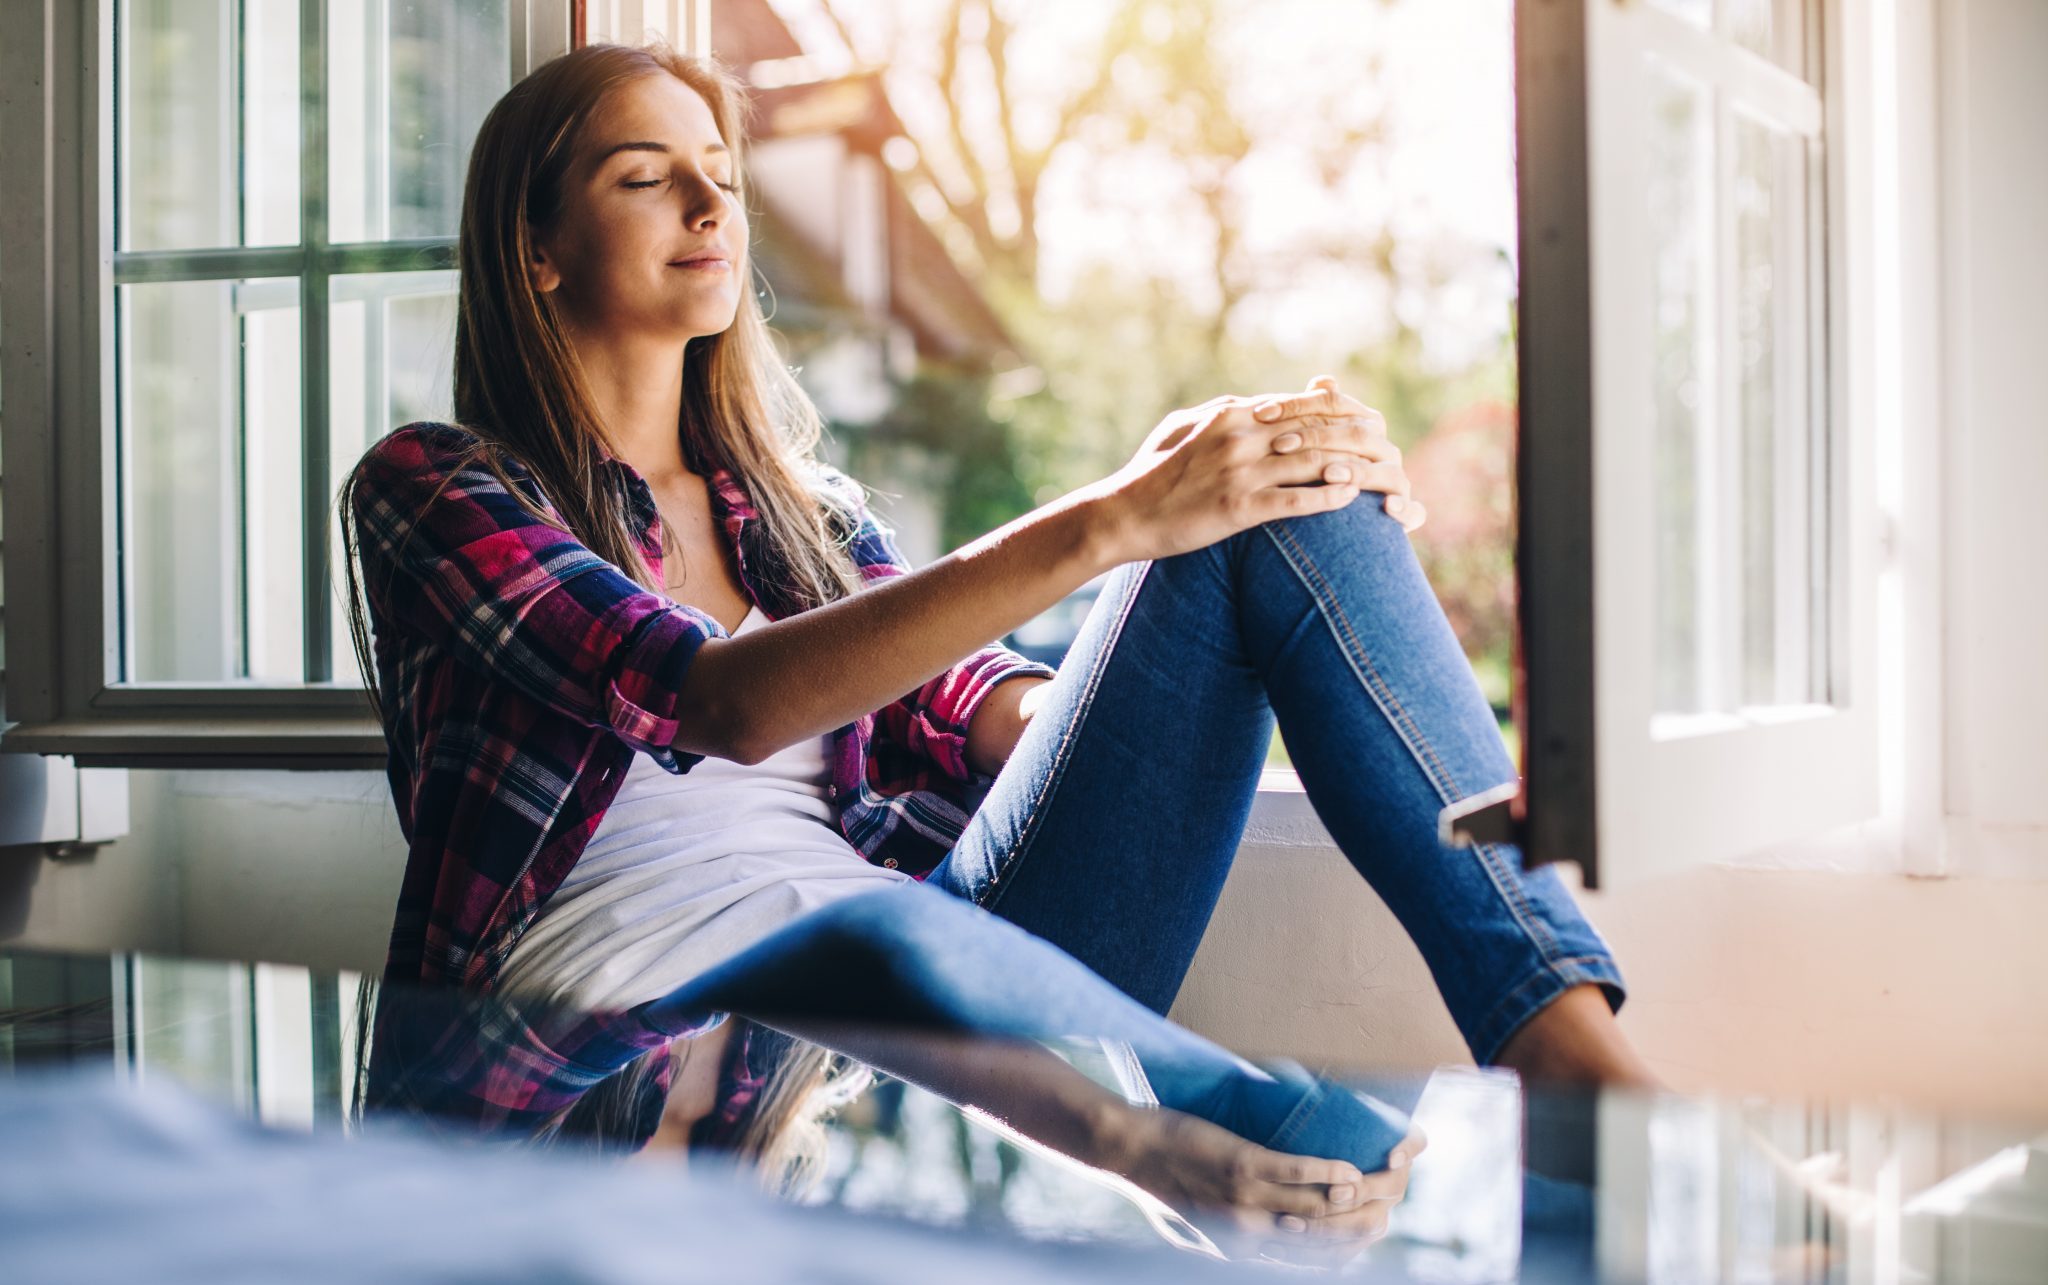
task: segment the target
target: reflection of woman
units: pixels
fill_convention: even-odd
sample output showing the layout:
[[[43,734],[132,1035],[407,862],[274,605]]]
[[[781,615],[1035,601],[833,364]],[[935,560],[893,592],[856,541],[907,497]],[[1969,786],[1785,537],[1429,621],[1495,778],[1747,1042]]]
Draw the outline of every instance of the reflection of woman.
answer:
[[[1127,466],[913,573],[851,479],[812,458],[819,420],[776,357],[751,289],[737,84],[709,62],[599,45],[554,60],[511,89],[480,128],[464,197],[453,425],[409,425],[370,449],[341,501],[369,612],[352,622],[391,745],[390,782],[411,848],[385,977],[560,999],[589,1009],[662,1012],[688,1034],[676,988],[735,958],[749,965],[694,998],[754,997],[758,1013],[809,987],[855,1009],[882,993],[960,1028],[1015,1032],[1098,1018],[1141,1049],[1183,1051],[1226,1080],[1244,1066],[1164,1021],[1237,846],[1277,714],[1310,797],[1339,844],[1410,929],[1477,1059],[1583,1079],[1648,1078],[1611,1020],[1620,973],[1552,873],[1523,873],[1510,851],[1444,852],[1433,829],[1440,806],[1513,777],[1490,714],[1415,562],[1393,500],[1407,485],[1378,416],[1325,381],[1294,397],[1224,398],[1167,416]],[[1130,1163],[1179,1196],[1196,1189],[1346,1227],[1370,1219],[1345,1166],[1306,1166],[1209,1125],[1143,1135],[1172,1164]],[[868,1060],[1087,1143],[1075,1107],[943,1055],[865,1049]],[[1059,674],[990,643],[1105,571],[1111,577]],[[667,1093],[678,1048],[662,1039],[624,1075]],[[695,1125],[632,1109],[629,1146]],[[551,1098],[499,1080],[491,1090],[522,1109]]]

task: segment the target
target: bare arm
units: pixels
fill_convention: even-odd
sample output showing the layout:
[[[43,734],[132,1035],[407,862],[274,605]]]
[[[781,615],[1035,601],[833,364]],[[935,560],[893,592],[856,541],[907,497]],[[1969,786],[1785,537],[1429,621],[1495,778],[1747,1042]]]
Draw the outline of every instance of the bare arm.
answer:
[[[678,691],[676,749],[754,762],[801,740],[836,729],[911,692],[977,649],[1022,625],[1092,578],[1124,562],[1164,557],[1201,547],[1263,521],[1342,507],[1367,487],[1406,487],[1377,412],[1341,397],[1332,381],[1317,379],[1309,392],[1285,398],[1222,398],[1166,416],[1126,467],[999,528],[923,568],[892,577],[857,594],[771,623],[740,638],[711,638],[700,645]],[[983,741],[1016,740],[1007,729],[982,732]]]
[[[1408,1182],[1405,1158],[1422,1149],[1420,1135],[1396,1149],[1405,1156],[1399,1167],[1367,1175],[1345,1162],[1268,1150],[1201,1118],[1162,1108],[1139,1108],[1089,1079],[1042,1045],[1030,1042],[778,1016],[760,1019],[797,1037],[835,1049],[957,1104],[980,1109],[1026,1136],[1089,1165],[1121,1175],[1181,1211],[1228,1210],[1247,1228],[1270,1227],[1274,1214],[1290,1214],[1302,1220],[1330,1220],[1361,1212],[1384,1227],[1384,1206],[1374,1215],[1367,1206],[1400,1199]]]
[[[971,652],[1024,624],[1094,577],[1126,560],[1119,551],[1118,534],[1099,485],[1078,489],[914,571],[874,585],[860,593],[770,623],[739,637],[704,642],[687,672],[681,691],[675,749],[754,762],[787,746],[840,727],[915,689]],[[1020,680],[999,683],[989,700],[1006,688],[1024,688]],[[984,725],[984,742],[1000,723]]]

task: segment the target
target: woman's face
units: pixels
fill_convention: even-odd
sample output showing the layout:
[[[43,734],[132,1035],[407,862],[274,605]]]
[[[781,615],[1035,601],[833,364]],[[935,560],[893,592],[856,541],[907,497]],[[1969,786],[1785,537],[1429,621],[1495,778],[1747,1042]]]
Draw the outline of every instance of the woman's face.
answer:
[[[735,162],[702,95],[670,75],[642,76],[612,90],[584,124],[564,185],[561,213],[554,227],[536,231],[535,288],[552,294],[572,330],[595,336],[631,336],[682,342],[729,328],[737,311],[747,242],[746,216],[735,192]]]

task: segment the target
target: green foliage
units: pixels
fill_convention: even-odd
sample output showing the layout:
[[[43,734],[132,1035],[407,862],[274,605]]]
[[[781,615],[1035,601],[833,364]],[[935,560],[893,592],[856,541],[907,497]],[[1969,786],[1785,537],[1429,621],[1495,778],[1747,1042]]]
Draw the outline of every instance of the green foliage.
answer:
[[[1029,474],[1009,426],[990,414],[989,379],[986,375],[926,364],[899,391],[894,405],[883,419],[864,432],[875,444],[916,445],[940,464],[941,547],[954,549],[1034,508]]]

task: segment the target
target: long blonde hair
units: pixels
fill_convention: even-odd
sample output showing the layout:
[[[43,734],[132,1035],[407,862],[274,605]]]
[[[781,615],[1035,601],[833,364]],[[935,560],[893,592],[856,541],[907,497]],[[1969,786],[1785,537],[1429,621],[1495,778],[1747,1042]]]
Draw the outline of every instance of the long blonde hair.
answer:
[[[746,201],[745,132],[750,105],[743,82],[711,57],[683,55],[657,39],[643,46],[591,44],[551,59],[515,84],[486,114],[471,151],[458,237],[458,297],[453,376],[454,420],[478,440],[470,451],[540,517],[549,518],[506,476],[505,463],[515,460],[536,479],[571,535],[652,591],[662,592],[634,537],[629,496],[599,464],[616,449],[594,410],[589,387],[552,295],[535,290],[527,268],[535,242],[563,213],[564,182],[585,124],[610,91],[641,76],[669,74],[702,95],[733,155],[736,199]],[[862,586],[845,548],[864,489],[824,479],[814,452],[824,430],[820,414],[782,361],[753,289],[743,290],[733,322],[725,331],[692,339],[685,348],[679,434],[686,463],[702,474],[729,468],[759,516],[746,530],[745,560],[772,616],[780,617],[847,596]],[[339,495],[351,637],[372,705],[385,718],[358,576],[353,471]],[[752,247],[745,248],[742,279],[752,281]]]
[[[554,522],[652,592],[664,591],[635,540],[629,497],[599,464],[617,449],[595,413],[588,385],[552,296],[535,290],[527,268],[535,242],[563,214],[563,183],[586,123],[610,91],[641,76],[668,74],[703,96],[733,157],[736,200],[746,201],[745,132],[750,105],[743,82],[712,57],[683,55],[658,39],[642,46],[591,44],[549,60],[514,85],[486,114],[471,151],[458,234],[458,293],[453,386],[455,421],[477,440],[462,461],[482,462],[539,518]],[[732,325],[686,345],[678,432],[686,463],[702,474],[729,468],[758,515],[743,535],[746,566],[771,615],[788,615],[848,596],[861,588],[861,577],[845,550],[866,491],[849,478],[827,479],[813,453],[824,429],[819,413],[783,363],[753,290],[743,290]],[[803,1183],[822,1158],[821,1114],[863,1082],[864,1070],[822,1049],[772,1033],[771,1070],[731,1149],[779,1189]],[[599,1086],[539,1141],[578,1135],[601,1142],[631,1135],[621,1124],[641,1106],[668,1050],[655,1050]],[[388,727],[391,714],[380,691],[360,575],[352,471],[338,495],[351,638],[371,706]],[[506,474],[511,461],[531,474],[555,509],[548,515]],[[367,1066],[368,993],[360,996],[358,1086]],[[742,280],[753,280],[751,246],[744,249]]]

